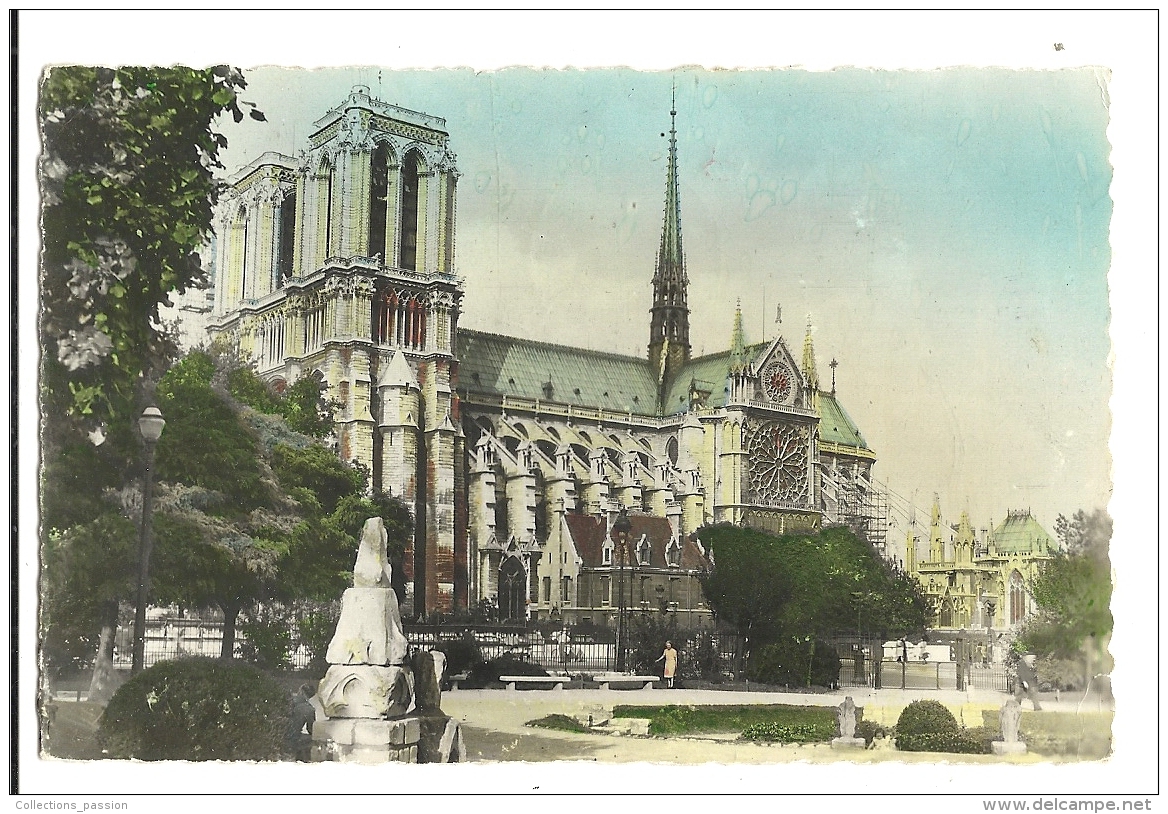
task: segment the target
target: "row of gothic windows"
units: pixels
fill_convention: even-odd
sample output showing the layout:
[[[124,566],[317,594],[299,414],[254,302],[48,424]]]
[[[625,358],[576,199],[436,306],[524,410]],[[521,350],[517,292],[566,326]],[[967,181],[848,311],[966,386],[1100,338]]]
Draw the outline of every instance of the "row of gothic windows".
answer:
[[[419,198],[419,163],[417,154],[411,151],[406,156],[400,169],[401,191],[398,222],[401,230],[401,241],[399,249],[398,267],[416,271],[417,253]],[[369,223],[369,255],[385,257],[390,236],[387,232],[387,218],[389,203],[389,148],[383,142],[375,149],[372,160],[372,176],[370,188]]]

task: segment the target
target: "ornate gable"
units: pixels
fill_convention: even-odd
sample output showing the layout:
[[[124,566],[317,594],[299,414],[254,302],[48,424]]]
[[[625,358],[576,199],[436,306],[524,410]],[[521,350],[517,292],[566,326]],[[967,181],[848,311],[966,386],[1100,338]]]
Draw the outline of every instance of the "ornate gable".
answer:
[[[782,407],[810,408],[810,396],[799,366],[783,339],[779,337],[747,367],[748,387],[753,385],[753,394],[747,394],[751,401]]]

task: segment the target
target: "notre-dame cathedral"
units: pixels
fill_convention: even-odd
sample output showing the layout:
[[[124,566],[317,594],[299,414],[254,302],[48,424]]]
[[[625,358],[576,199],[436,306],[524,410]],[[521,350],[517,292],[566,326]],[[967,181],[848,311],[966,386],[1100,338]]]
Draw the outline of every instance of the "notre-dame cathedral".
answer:
[[[267,152],[239,172],[216,208],[212,337],[253,360],[262,376],[277,384],[317,374],[338,404],[336,439],[339,455],[369,467],[373,487],[401,498],[413,509],[416,534],[406,555],[407,605],[416,613],[447,611],[493,599],[507,618],[555,615],[578,620],[612,603],[613,525],[621,515],[632,520],[628,544],[642,573],[641,600],[698,615],[707,613],[692,580],[681,579],[708,561],[693,532],[705,524],[731,522],[777,531],[815,530],[825,523],[863,522],[874,491],[871,476],[874,454],[830,388],[821,388],[809,329],[798,357],[784,339],[745,345],[739,312],[724,352],[692,357],[675,126],[671,124],[661,239],[655,260],[646,256],[641,272],[654,291],[646,356],[638,358],[459,328],[464,277],[476,273],[455,263],[457,166],[444,119],[381,102],[359,87],[313,124],[306,149],[298,158]]]

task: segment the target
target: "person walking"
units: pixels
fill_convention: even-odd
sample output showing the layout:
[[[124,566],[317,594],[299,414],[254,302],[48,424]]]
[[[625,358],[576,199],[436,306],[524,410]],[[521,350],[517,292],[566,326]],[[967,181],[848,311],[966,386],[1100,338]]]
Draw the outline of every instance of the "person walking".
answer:
[[[666,680],[668,688],[674,688],[674,681],[676,673],[678,655],[678,651],[673,648],[671,641],[667,641],[663,653],[654,663],[664,662],[664,676]]]
[[[1032,653],[1025,653],[1018,662],[1016,669],[1016,679],[1014,691],[1015,698],[1020,704],[1024,693],[1029,698],[1035,711],[1040,711],[1041,707],[1038,696],[1038,678],[1035,664],[1036,656]]]

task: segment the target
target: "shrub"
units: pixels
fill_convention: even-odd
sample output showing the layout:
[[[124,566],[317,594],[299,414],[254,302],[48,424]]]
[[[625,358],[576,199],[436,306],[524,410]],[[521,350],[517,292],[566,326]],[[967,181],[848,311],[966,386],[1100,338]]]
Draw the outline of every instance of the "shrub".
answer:
[[[245,614],[239,622],[239,630],[243,637],[240,647],[242,657],[263,669],[272,670],[286,669],[290,664],[289,656],[294,637],[293,620],[285,607],[276,603],[258,606]]]
[[[959,729],[955,731],[933,732],[925,732],[914,734],[897,733],[896,742],[897,748],[902,751],[959,753],[964,754],[985,754],[991,751],[983,732],[978,729]]]
[[[951,712],[940,702],[933,700],[918,700],[910,703],[901,713],[896,726],[898,745],[901,736],[910,735],[956,732],[959,728],[957,721]]]
[[[649,733],[655,735],[679,735],[704,732],[739,733],[754,725],[771,724],[789,727],[810,726],[829,734],[825,738],[830,738],[835,731],[836,712],[831,707],[775,705],[670,705],[660,706],[620,705],[613,707],[612,716],[620,718],[650,718]]]
[[[865,740],[867,747],[871,747],[877,735],[881,733],[886,737],[887,733],[882,726],[873,721],[858,720],[854,736],[861,737]]]
[[[776,722],[749,725],[741,734],[740,738],[744,740],[760,740],[784,743],[802,743],[828,741],[834,737],[835,729],[833,725],[825,723],[817,724],[784,724]]]
[[[815,686],[831,687],[838,681],[840,666],[839,659],[834,649],[825,642],[815,641],[813,645],[808,641],[788,637],[777,643],[764,646],[751,655],[747,673],[749,680],[761,683],[796,687]]]
[[[97,741],[108,756],[121,759],[160,760],[278,760],[289,712],[289,695],[279,684],[252,665],[202,658],[160,662],[127,681],[114,695],[101,718]]]
[[[467,672],[468,677],[465,686],[469,688],[485,688],[498,682],[501,675],[544,676],[550,675],[543,668],[509,655],[504,656],[474,665]]]
[[[467,672],[477,665],[481,664],[483,660],[480,648],[471,635],[467,638],[440,643],[434,648],[444,653],[447,659],[446,670],[447,676]]]

